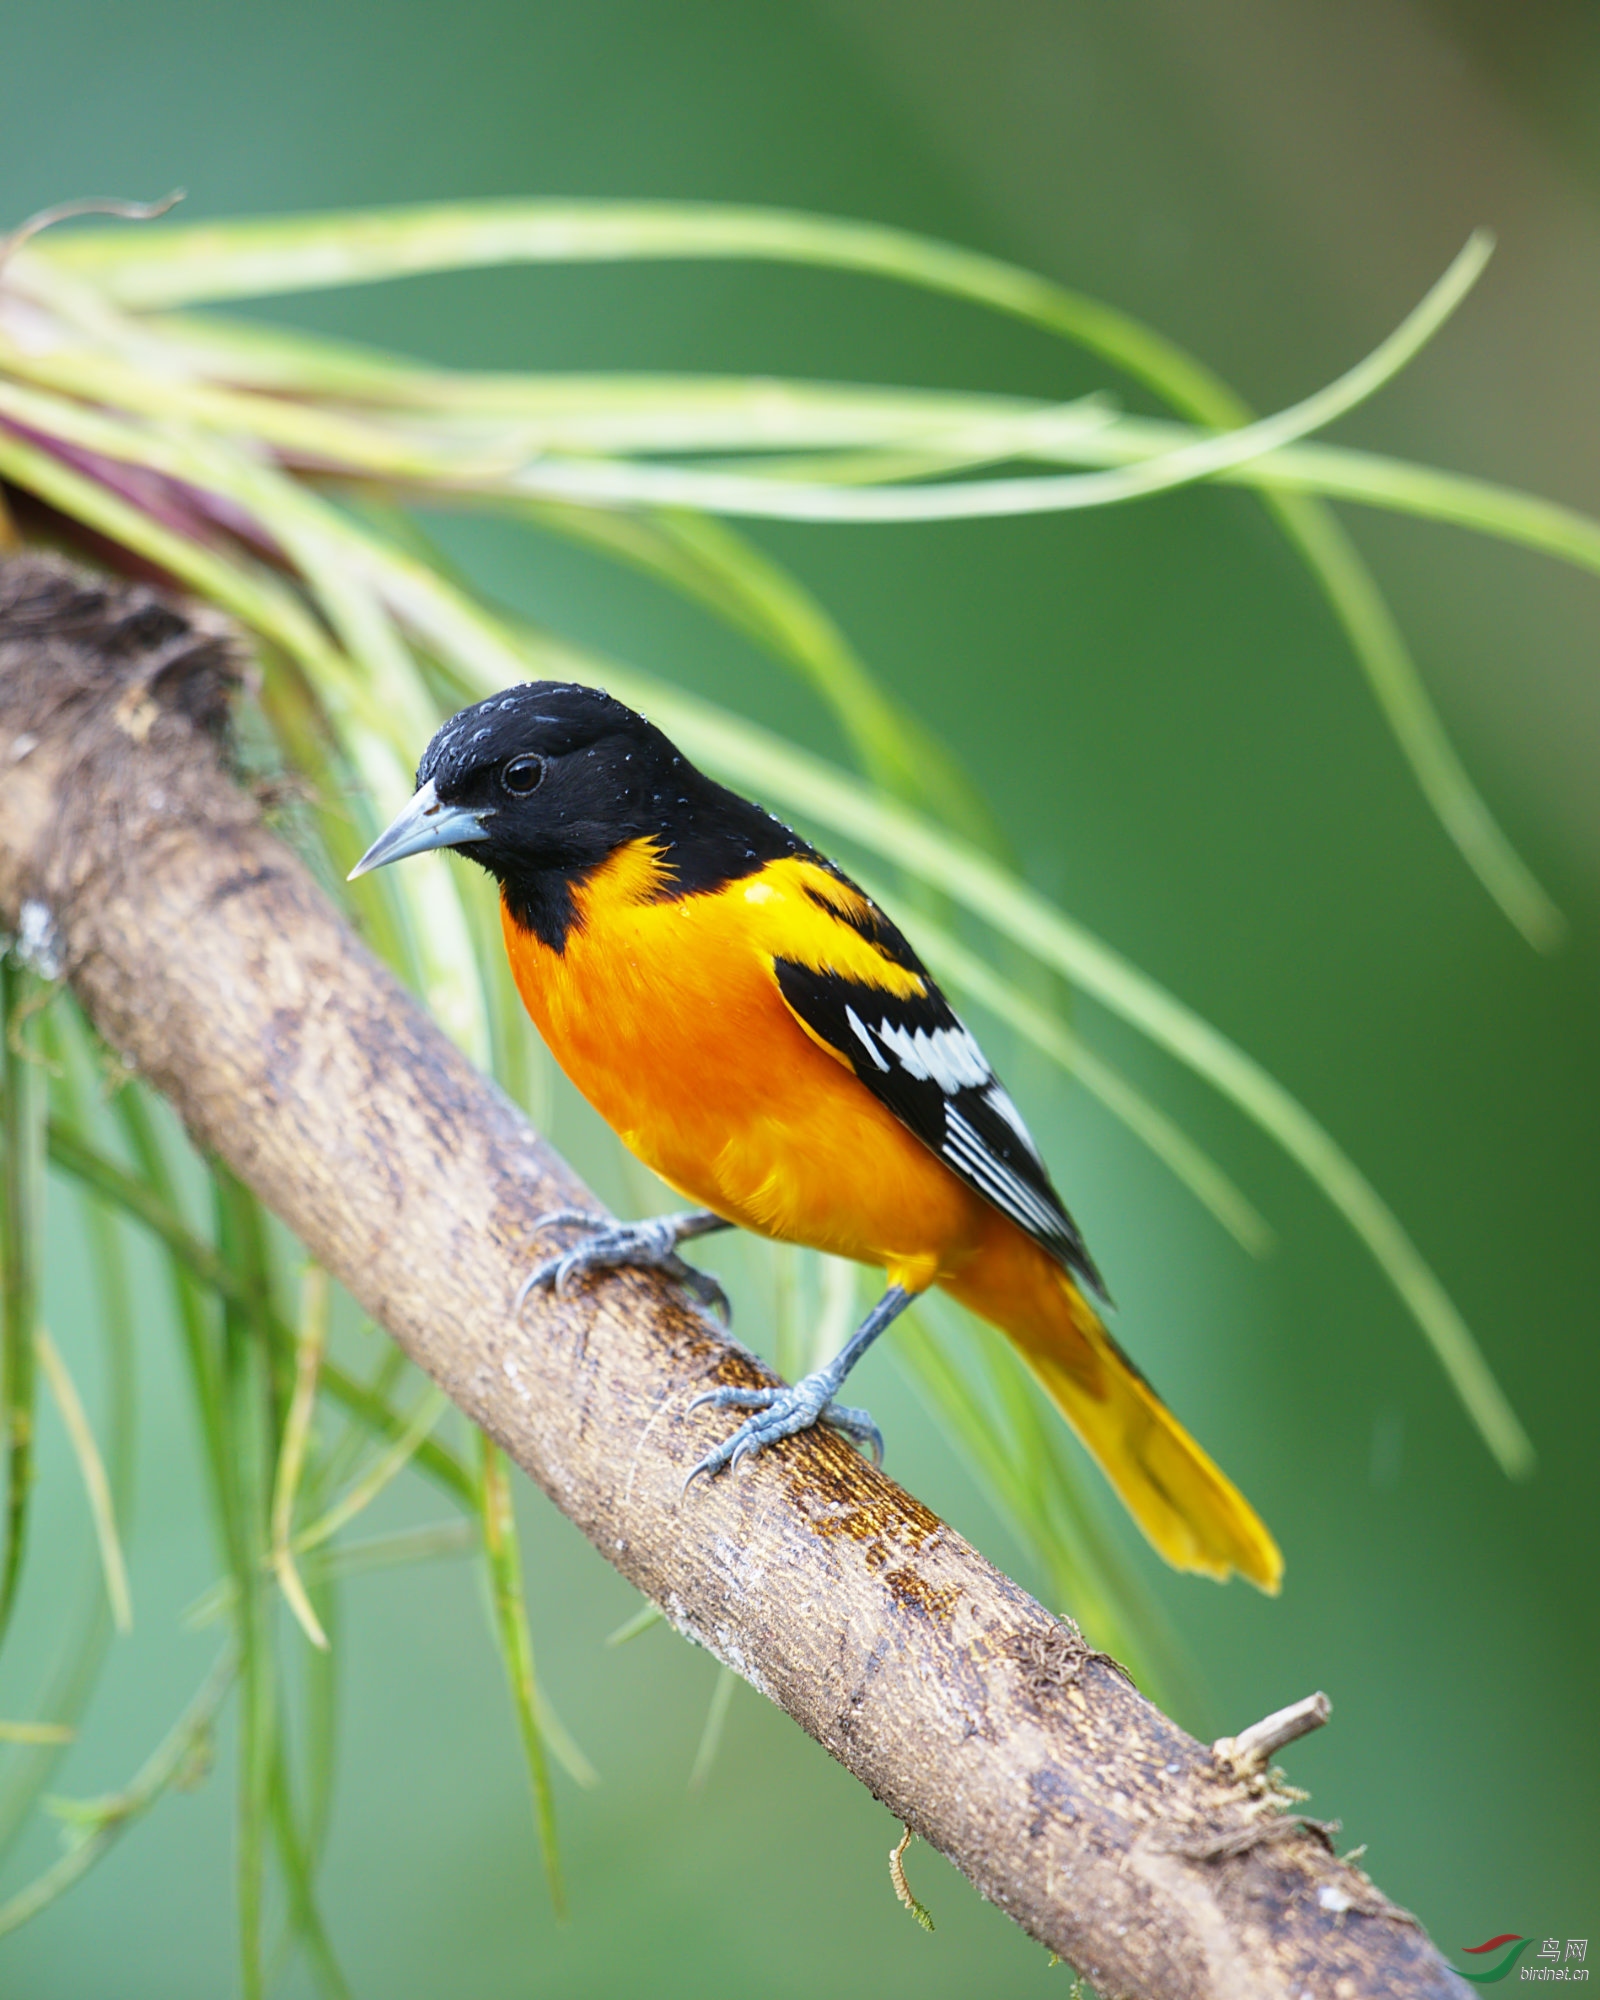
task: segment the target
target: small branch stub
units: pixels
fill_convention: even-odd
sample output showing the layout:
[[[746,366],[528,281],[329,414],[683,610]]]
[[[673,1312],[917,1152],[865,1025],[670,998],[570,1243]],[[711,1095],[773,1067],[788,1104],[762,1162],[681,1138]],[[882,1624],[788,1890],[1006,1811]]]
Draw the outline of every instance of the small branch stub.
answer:
[[[1319,1691],[1264,1718],[1234,1737],[1219,1738],[1212,1746],[1212,1758],[1240,1778],[1263,1771],[1274,1754],[1289,1743],[1323,1726],[1331,1716],[1331,1701],[1324,1692]]]

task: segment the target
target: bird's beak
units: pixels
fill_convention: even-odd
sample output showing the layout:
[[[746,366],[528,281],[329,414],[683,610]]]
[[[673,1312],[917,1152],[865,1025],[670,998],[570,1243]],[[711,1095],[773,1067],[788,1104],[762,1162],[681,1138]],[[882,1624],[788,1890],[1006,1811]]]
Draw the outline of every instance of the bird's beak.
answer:
[[[445,805],[438,799],[433,781],[425,783],[352,869],[347,879],[352,881],[384,865],[432,849],[451,847],[491,837],[480,813],[463,807]]]

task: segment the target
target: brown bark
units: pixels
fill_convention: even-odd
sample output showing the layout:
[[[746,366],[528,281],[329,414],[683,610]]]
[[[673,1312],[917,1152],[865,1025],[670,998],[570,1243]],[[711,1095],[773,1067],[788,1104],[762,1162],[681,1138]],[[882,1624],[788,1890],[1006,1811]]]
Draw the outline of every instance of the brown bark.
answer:
[[[218,626],[137,586],[100,583],[36,556],[0,566],[0,917],[15,930],[25,901],[48,911],[69,978],[105,1037],[174,1103],[198,1144],[226,1159],[360,1302],[671,1620],[764,1692],[1023,1927],[1082,1971],[1102,1993],[1172,2000],[1441,1995],[1465,1991],[1419,1929],[1238,1761],[1220,1761],[1146,1702],[1119,1672],[918,1503],[835,1438],[810,1434],[683,1495],[685,1473],[732,1419],[686,1406],[707,1383],[771,1379],[653,1275],[620,1274],[566,1299],[536,1301],[515,1325],[509,1303],[536,1250],[529,1224],[545,1209],[593,1200],[507,1100],[467,1064],[370,953],[225,772],[215,746],[230,692],[232,655]]]

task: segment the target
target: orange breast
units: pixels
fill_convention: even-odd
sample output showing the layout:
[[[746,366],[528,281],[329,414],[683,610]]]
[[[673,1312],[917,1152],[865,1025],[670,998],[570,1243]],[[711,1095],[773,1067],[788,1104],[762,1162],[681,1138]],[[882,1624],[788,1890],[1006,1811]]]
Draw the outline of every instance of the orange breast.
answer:
[[[662,873],[653,848],[639,841],[621,851],[576,892],[578,918],[558,955],[502,913],[508,954],[524,1005],[567,1075],[639,1158],[687,1197],[757,1232],[885,1267],[891,1279],[916,1291],[963,1268],[1000,1219],[860,1084],[846,1062],[811,1038],[785,1006],[772,970],[777,956],[875,981],[916,986],[916,975],[886,963],[869,944],[805,893],[812,877],[837,899],[840,886],[811,863],[790,857],[709,894],[653,900]]]

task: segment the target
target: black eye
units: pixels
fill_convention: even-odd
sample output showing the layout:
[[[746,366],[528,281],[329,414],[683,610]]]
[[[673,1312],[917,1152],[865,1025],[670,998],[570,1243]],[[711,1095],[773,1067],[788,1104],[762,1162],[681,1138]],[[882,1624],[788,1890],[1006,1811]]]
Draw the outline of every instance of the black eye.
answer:
[[[501,772],[501,781],[507,791],[517,796],[527,796],[537,788],[544,774],[544,760],[536,755],[524,754],[509,760]]]

